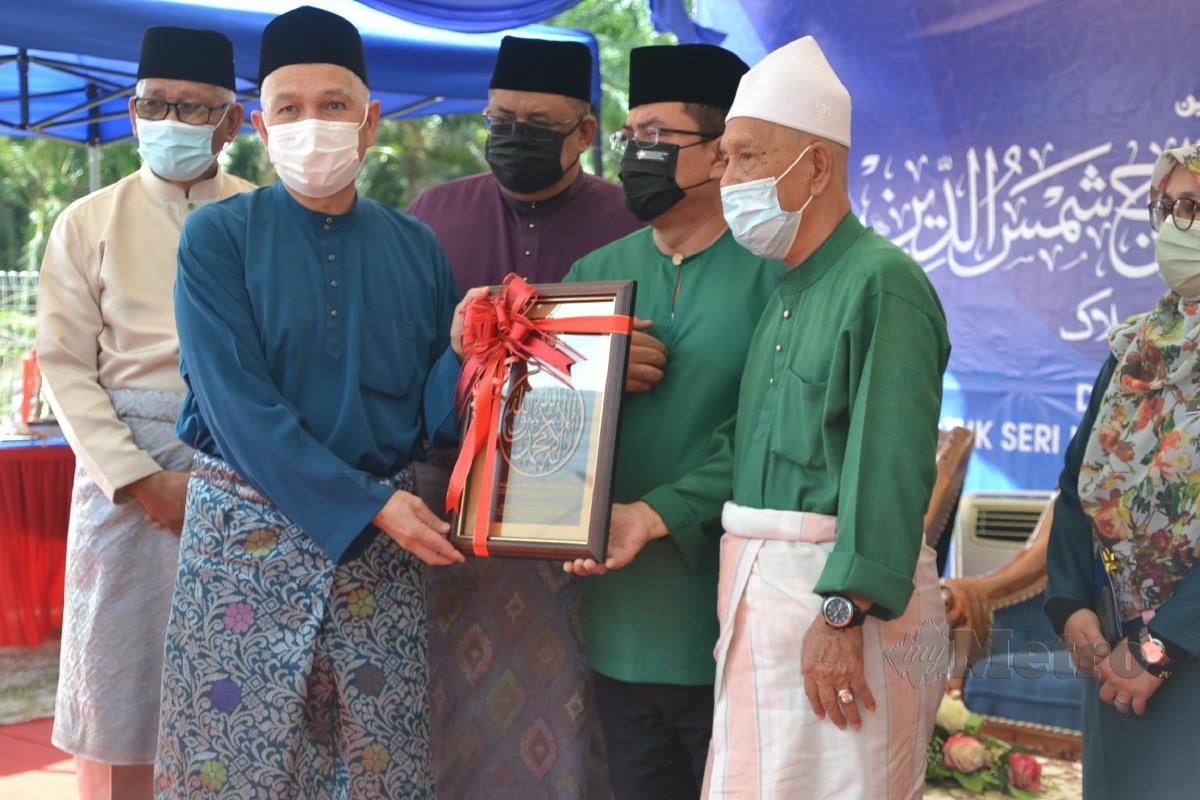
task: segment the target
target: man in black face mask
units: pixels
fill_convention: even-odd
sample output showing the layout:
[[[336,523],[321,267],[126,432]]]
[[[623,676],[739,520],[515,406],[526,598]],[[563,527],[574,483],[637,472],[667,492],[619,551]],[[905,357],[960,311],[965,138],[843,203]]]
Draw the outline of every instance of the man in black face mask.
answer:
[[[592,61],[588,47],[578,43],[505,37],[502,41],[483,116],[489,131],[485,155],[491,171],[450,182],[420,194],[408,211],[432,226],[447,254],[461,289],[498,284],[507,273],[515,272],[535,283],[559,282],[575,260],[641,226],[624,208],[619,188],[582,170],[579,157],[591,146],[598,129],[591,107]]]
[[[587,756],[594,727],[587,667],[571,616],[582,587],[546,563],[481,560],[428,576],[430,690],[432,699],[432,739],[440,797],[501,800],[552,797],[605,797],[607,780],[602,759]],[[511,271],[537,283],[559,283],[572,263],[593,250],[635,230],[641,225],[625,208],[620,187],[583,172],[578,160],[596,136],[597,123],[591,111],[592,58],[582,44],[504,37],[484,113],[489,132],[486,154],[492,172],[463,178],[424,192],[409,211],[432,227],[446,253],[461,289],[497,284]],[[436,453],[417,472],[420,495],[434,511],[444,508],[446,482],[454,454]]]
[[[735,54],[711,45],[641,47],[632,51],[630,63],[630,107],[626,126],[612,137],[622,156],[621,177],[628,209],[651,226],[584,256],[571,270],[566,281],[637,279],[636,317],[653,323],[643,339],[634,341],[622,421],[613,496],[618,503],[636,502],[647,492],[686,473],[704,460],[713,431],[735,415],[742,368],[755,325],[786,266],[751,254],[736,243],[724,220],[719,184],[725,165],[719,149],[724,120],[747,66]],[[693,800],[699,796],[713,718],[714,646],[719,631],[716,611],[720,524],[716,521],[646,543],[628,567],[584,580],[583,627],[588,661],[594,673],[596,702],[608,751],[611,782],[617,800]],[[660,340],[670,359],[657,370],[645,357],[655,340]]]

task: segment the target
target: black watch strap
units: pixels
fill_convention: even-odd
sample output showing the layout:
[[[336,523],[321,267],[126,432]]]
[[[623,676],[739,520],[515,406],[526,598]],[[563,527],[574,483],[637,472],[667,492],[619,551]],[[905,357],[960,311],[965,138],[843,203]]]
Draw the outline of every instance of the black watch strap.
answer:
[[[1131,654],[1137,664],[1151,675],[1163,679],[1171,678],[1175,663],[1163,641],[1153,634],[1150,628],[1146,627],[1140,630],[1138,634],[1129,638],[1128,645]],[[1148,644],[1154,644],[1160,647],[1165,659],[1155,663],[1150,662],[1143,650],[1143,644],[1152,639],[1154,640]]]

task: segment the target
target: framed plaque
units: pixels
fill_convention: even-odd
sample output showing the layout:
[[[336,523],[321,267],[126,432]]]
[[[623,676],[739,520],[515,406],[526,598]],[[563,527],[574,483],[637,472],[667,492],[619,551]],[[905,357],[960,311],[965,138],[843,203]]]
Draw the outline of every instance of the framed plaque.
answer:
[[[611,490],[630,337],[623,333],[555,333],[560,349],[571,352],[575,361],[565,382],[536,364],[515,362],[502,392],[501,410],[490,434],[497,439],[496,457],[490,465],[484,451],[474,458],[462,495],[461,512],[452,517],[451,541],[457,548],[471,555],[481,503],[488,506],[487,555],[539,559],[605,558],[611,509]],[[528,318],[561,320],[632,315],[636,283],[624,281],[533,286],[539,298],[528,314]],[[491,496],[482,496],[484,469],[493,471]]]

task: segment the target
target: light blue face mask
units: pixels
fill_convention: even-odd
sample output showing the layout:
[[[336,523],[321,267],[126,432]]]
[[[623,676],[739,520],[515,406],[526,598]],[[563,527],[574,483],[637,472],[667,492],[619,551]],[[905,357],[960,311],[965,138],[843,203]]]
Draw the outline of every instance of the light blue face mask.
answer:
[[[721,188],[722,204],[725,218],[737,242],[752,253],[766,258],[783,259],[795,240],[804,212],[815,196],[810,197],[799,210],[791,212],[781,209],[776,185],[795,167],[811,148],[809,144],[781,175],[775,178],[765,178]]]
[[[211,167],[217,156],[212,152],[213,138],[216,128],[224,118],[224,113],[216,125],[193,125],[170,119],[137,121],[138,150],[141,157],[158,177],[172,181],[188,181],[200,176]]]
[[[1156,258],[1162,278],[1169,288],[1185,299],[1194,300],[1200,297],[1200,228],[1195,223],[1186,231],[1180,231],[1171,220],[1163,223],[1156,240]]]

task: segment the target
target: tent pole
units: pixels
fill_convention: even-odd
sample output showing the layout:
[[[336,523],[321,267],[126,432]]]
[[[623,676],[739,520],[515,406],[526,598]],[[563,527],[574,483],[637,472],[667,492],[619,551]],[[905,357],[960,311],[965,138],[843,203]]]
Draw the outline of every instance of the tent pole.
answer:
[[[26,49],[22,48],[18,50],[17,62],[19,78],[19,86],[18,93],[20,101],[20,128],[27,131],[30,123],[30,112],[29,69],[29,61]]]
[[[101,176],[102,154],[101,147],[97,144],[87,144],[88,158],[88,175],[89,193],[94,192],[101,188]]]
[[[95,118],[99,116],[98,111],[98,105],[99,88],[93,83],[89,83],[86,88],[86,96],[89,103],[86,107],[87,115],[94,120],[88,125],[88,171],[89,193],[97,191],[101,186],[101,166],[102,162],[101,145],[101,135],[99,123]]]

